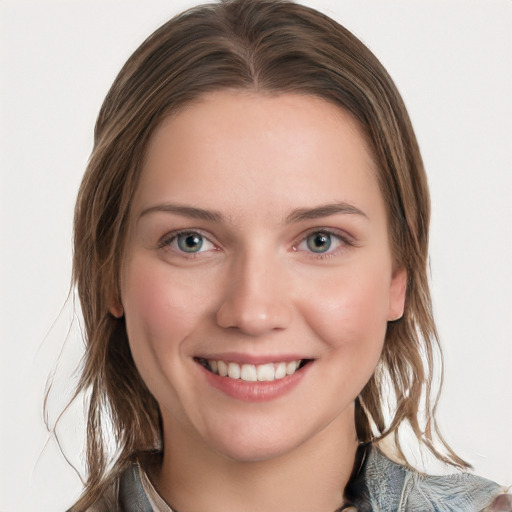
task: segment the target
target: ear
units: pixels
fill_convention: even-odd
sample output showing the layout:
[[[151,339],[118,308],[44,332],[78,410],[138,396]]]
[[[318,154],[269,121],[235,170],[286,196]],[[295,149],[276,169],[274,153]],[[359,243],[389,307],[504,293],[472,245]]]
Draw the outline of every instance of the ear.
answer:
[[[108,309],[111,315],[118,319],[122,318],[124,314],[124,309],[122,304],[120,298],[116,296],[116,297],[112,298],[109,305]]]
[[[407,285],[407,270],[403,267],[397,267],[393,272],[390,288],[389,302],[388,321],[394,321],[399,319],[402,317],[404,310]]]

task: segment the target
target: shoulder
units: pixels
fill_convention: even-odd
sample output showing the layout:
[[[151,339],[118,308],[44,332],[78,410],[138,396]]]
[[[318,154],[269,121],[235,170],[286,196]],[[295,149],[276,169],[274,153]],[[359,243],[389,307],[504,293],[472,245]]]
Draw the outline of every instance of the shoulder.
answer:
[[[460,473],[443,476],[435,476],[425,475],[405,467],[390,460],[374,447],[369,451],[368,459],[365,464],[365,478],[369,496],[374,506],[379,510],[392,510],[412,512],[483,512],[512,512],[512,499],[510,495],[504,494],[505,490],[494,482],[468,473]]]
[[[140,477],[138,464],[133,464],[127,468],[107,486],[98,500],[83,512],[152,512],[151,506],[143,489]],[[72,509],[68,512],[74,511]]]
[[[79,502],[74,505],[65,512],[120,512],[118,496],[119,492],[119,479],[114,479],[103,489],[99,498],[95,500],[93,504],[83,508]]]
[[[428,476],[407,469],[403,492],[404,510],[417,511],[424,511],[427,504],[431,506],[431,511],[438,510],[442,512],[454,512],[463,510],[468,512],[495,511],[501,510],[495,508],[496,498],[505,491],[496,483],[469,473],[461,473],[443,476]],[[510,507],[502,511],[512,511]]]

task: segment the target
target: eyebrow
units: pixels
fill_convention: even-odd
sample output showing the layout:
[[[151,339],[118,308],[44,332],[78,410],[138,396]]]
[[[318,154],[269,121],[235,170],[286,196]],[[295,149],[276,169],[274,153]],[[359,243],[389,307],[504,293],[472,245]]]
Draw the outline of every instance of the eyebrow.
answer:
[[[219,212],[196,207],[182,205],[169,203],[165,203],[149,207],[143,210],[139,215],[139,219],[150,213],[157,212],[173,213],[185,217],[214,222],[221,222],[224,220],[224,216]]]
[[[368,218],[364,212],[358,208],[346,202],[336,202],[334,203],[330,203],[312,208],[300,208],[293,211],[287,216],[285,222],[288,223],[293,223],[321,218],[339,214],[346,214],[357,215]]]
[[[350,214],[368,218],[366,214],[358,208],[346,202],[336,202],[322,205],[312,208],[299,208],[292,211],[285,219],[285,223],[289,224],[326,217],[339,214]],[[170,203],[166,203],[149,207],[143,210],[139,215],[139,219],[148,214],[155,212],[173,213],[185,217],[219,223],[224,222],[225,218],[223,214],[217,211],[195,207]]]

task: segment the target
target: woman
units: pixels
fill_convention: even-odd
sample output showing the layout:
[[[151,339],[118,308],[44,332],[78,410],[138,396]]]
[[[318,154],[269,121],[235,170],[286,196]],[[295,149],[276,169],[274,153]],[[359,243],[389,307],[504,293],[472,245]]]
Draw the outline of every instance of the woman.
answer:
[[[437,339],[426,276],[429,211],[428,190],[418,147],[405,107],[389,76],[369,50],[345,29],[316,11],[286,2],[239,0],[194,9],[168,22],[144,42],[124,66],[106,98],[96,125],[95,145],[76,206],[74,276],[84,313],[87,341],[85,365],[79,391],[90,391],[88,446],[89,479],[83,496],[72,510],[341,510],[510,510],[498,485],[465,473],[443,478],[422,476],[408,465],[398,435],[408,423],[421,446],[439,459],[460,469],[468,466],[438,436],[430,393]],[[102,428],[110,416],[119,449],[110,471]],[[376,447],[382,439],[393,440],[395,464]]]

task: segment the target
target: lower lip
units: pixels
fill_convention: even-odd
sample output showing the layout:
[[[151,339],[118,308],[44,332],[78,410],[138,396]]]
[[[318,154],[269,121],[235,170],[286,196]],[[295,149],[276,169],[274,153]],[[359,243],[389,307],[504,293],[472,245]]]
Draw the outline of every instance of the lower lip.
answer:
[[[238,379],[234,379],[227,377],[222,377],[208,370],[202,366],[198,365],[202,371],[208,383],[216,389],[231,397],[242,401],[251,402],[264,402],[276,399],[288,393],[298,385],[308,371],[313,362],[309,363],[293,374],[280,379],[268,382],[249,382]]]

